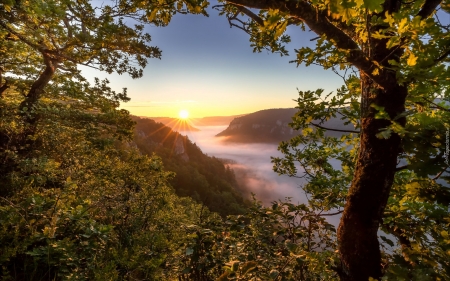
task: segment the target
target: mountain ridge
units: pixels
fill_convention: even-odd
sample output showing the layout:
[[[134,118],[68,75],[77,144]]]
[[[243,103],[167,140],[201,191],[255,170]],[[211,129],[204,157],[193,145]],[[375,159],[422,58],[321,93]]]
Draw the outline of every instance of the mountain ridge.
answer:
[[[297,131],[291,128],[289,125],[292,121],[293,116],[298,112],[299,108],[277,108],[273,109],[267,109],[258,111],[233,119],[227,128],[215,136],[220,137],[226,142],[249,143],[278,143],[282,141],[286,141],[297,135],[301,134],[301,131]],[[328,120],[322,124],[323,127],[341,130],[355,130],[352,124],[344,125],[344,121],[336,117]],[[325,132],[328,136],[340,136],[345,133],[343,132],[329,131]]]
[[[299,134],[287,125],[292,121],[292,116],[299,110],[295,108],[278,108],[274,109],[268,109],[262,110],[233,119],[225,130],[216,135],[216,137],[224,137],[223,140],[230,142],[245,142],[268,143],[277,143],[281,141],[290,139],[297,134]]]

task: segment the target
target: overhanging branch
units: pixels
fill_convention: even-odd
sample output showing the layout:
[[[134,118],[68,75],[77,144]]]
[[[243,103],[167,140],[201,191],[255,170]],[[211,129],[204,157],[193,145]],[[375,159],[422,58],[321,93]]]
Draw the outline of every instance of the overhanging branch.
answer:
[[[443,0],[426,0],[424,4],[421,9],[417,15],[422,17],[422,19],[425,19],[429,17],[429,16],[433,14],[437,7],[442,1]]]
[[[264,22],[262,18],[261,18],[250,10],[242,6],[237,5],[236,7],[239,11],[243,13],[252,19],[256,22],[261,26],[265,25],[264,24]]]
[[[305,1],[288,0],[284,1],[270,0],[266,1],[252,0],[229,0],[227,2],[236,6],[266,10],[269,9],[277,9],[282,12],[286,13],[293,18],[303,22],[314,32],[320,36],[325,35],[328,40],[333,43],[336,48],[342,51],[346,52],[346,57],[347,61],[363,72],[375,82],[382,87],[391,87],[391,82],[390,75],[388,75],[387,70],[378,68],[372,61],[367,58],[356,42],[342,30],[332,23],[329,18],[326,11],[322,11],[315,8]],[[372,75],[377,68],[379,75]]]

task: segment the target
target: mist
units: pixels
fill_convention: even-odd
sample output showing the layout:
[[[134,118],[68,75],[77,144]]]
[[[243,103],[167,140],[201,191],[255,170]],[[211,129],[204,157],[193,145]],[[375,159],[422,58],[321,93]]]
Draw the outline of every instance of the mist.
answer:
[[[283,156],[277,149],[278,144],[271,144],[251,143],[249,144],[224,142],[222,137],[216,137],[214,136],[228,127],[226,126],[197,126],[201,131],[185,131],[180,133],[188,136],[190,140],[200,147],[201,150],[208,155],[223,159],[230,160],[227,165],[234,170],[238,182],[242,189],[243,196],[247,198],[251,198],[251,193],[255,194],[257,199],[267,206],[272,202],[280,199],[284,201],[287,196],[291,198],[292,203],[306,203],[306,199],[303,190],[299,187],[306,182],[297,178],[293,178],[283,175],[280,176],[272,170],[271,156]]]

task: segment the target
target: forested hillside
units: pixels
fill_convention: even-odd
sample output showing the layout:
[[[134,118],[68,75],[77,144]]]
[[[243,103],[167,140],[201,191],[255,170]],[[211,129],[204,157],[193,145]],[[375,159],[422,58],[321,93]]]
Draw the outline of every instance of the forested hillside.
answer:
[[[230,123],[227,129],[216,135],[219,137],[225,137],[224,141],[241,142],[258,142],[262,143],[266,142],[271,143],[278,143],[284,140],[288,140],[299,133],[288,126],[292,120],[292,116],[298,111],[294,108],[287,108],[285,109],[266,109],[233,119]]]
[[[225,137],[221,140],[228,142],[249,143],[278,143],[282,141],[286,141],[300,134],[302,130],[296,130],[290,125],[294,120],[296,115],[301,114],[297,108],[285,108],[283,109],[268,109],[259,111],[242,116],[234,118],[226,129],[218,134],[217,137]],[[340,137],[346,132],[354,130],[354,126],[349,122],[351,124],[344,124],[348,121],[342,113],[338,112],[335,117],[325,118],[319,118],[310,122],[309,127],[312,129],[322,128],[330,130],[325,131],[325,135],[330,136]]]
[[[205,155],[197,145],[193,143],[185,136],[173,131],[169,127],[150,119],[134,117],[133,119],[136,123],[134,141],[140,151],[147,155],[151,155],[154,153],[162,158],[163,163],[167,170],[175,172],[175,176],[170,182],[179,196],[189,196],[204,204],[213,212],[217,212],[223,216],[234,214],[242,214],[245,210],[244,200],[239,193],[239,188],[233,171],[224,165],[219,159]]]

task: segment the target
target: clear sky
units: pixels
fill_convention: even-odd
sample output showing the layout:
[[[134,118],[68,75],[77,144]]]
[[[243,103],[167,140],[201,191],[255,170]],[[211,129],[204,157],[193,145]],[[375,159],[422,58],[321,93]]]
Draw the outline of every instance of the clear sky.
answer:
[[[209,18],[201,15],[175,15],[168,27],[147,26],[146,30],[152,37],[151,45],[159,47],[162,51],[162,60],[150,59],[141,79],[134,80],[125,75],[109,75],[86,71],[87,77],[107,77],[111,82],[113,89],[127,88],[131,101],[121,106],[135,115],[155,117],[177,117],[180,110],[185,109],[190,113],[190,117],[221,116],[242,114],[270,108],[296,107],[297,90],[314,90],[322,87],[329,93],[342,85],[342,79],[330,71],[326,71],[317,66],[306,67],[302,65],[297,68],[295,63],[288,63],[295,58],[295,49],[308,44],[312,46],[314,43],[308,40],[316,36],[311,32],[302,32],[299,27],[287,27],[293,41],[287,46],[291,55],[283,57],[266,51],[254,54],[249,41],[249,35],[236,28],[230,28],[226,16],[219,16],[217,11],[209,8]]]

